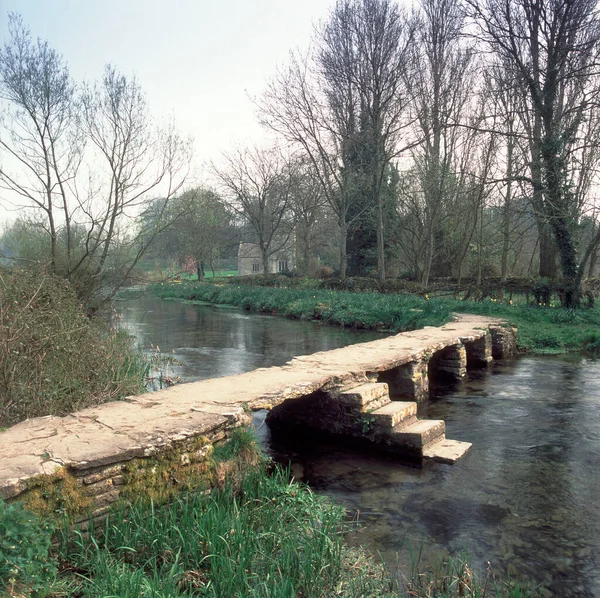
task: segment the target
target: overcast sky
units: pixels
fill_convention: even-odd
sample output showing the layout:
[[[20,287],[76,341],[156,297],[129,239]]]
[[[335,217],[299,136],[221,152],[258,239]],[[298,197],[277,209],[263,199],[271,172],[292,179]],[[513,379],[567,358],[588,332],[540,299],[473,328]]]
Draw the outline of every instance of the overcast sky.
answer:
[[[326,15],[333,1],[325,0],[0,0],[0,44],[7,39],[7,16],[9,12],[19,12],[34,36],[45,39],[65,57],[75,80],[100,78],[105,63],[112,63],[125,73],[136,75],[147,95],[153,114],[160,118],[174,116],[180,131],[194,136],[197,167],[235,145],[262,136],[256,121],[254,107],[248,97],[258,95],[278,65],[286,62],[290,49],[308,46],[314,23]]]

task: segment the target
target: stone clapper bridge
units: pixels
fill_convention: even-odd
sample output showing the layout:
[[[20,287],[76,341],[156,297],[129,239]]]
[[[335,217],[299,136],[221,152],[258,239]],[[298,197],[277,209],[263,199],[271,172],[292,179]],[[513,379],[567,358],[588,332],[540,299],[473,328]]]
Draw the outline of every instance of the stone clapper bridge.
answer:
[[[428,327],[338,349],[294,358],[282,367],[263,368],[243,374],[189,383],[80,411],[64,417],[47,416],[24,421],[0,433],[0,496],[10,500],[25,496],[38,480],[66,471],[70,479],[94,498],[93,516],[101,516],[118,499],[125,469],[129,461],[155,457],[177,449],[183,464],[206,458],[207,445],[226,439],[231,429],[249,422],[251,410],[269,408],[272,421],[291,421],[295,424],[347,438],[416,460],[430,459],[452,464],[470,448],[471,443],[445,439],[445,423],[440,420],[417,419],[417,402],[427,398],[429,375],[440,375],[452,379],[462,379],[468,367],[485,367],[492,359],[510,356],[515,350],[515,330],[500,320],[461,314],[452,322],[440,327]],[[202,445],[193,442],[202,437]]]

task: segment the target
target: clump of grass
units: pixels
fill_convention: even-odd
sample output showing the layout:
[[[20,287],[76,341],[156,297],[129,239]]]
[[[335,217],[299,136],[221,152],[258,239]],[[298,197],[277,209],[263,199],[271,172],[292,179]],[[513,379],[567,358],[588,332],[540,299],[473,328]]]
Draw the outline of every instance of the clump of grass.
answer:
[[[401,593],[407,597],[424,598],[542,598],[542,588],[537,586],[525,585],[516,581],[500,578],[494,571],[490,563],[483,574],[474,571],[467,555],[463,555],[447,559],[434,566],[422,566],[423,548],[415,554],[411,550],[410,559],[410,571],[407,579],[401,583],[402,589]]]
[[[189,494],[162,506],[141,503],[124,510],[117,510],[110,516],[102,530],[87,537],[77,531],[62,538],[58,548],[61,561],[79,572],[80,594],[88,596],[202,596],[304,596],[308,598],[332,594],[340,580],[343,551],[344,510],[330,501],[289,480],[287,472],[277,469],[268,476],[263,467],[247,472],[238,488],[228,483],[207,495]]]
[[[153,285],[148,290],[157,297],[204,301],[217,304],[231,304],[241,308],[351,327],[399,332],[430,326],[438,326],[451,321],[453,312],[471,313],[504,319],[518,328],[518,347],[522,352],[545,353],[559,353],[588,349],[594,345],[590,340],[600,327],[600,311],[598,307],[591,309],[568,310],[548,306],[542,307],[520,304],[516,305],[490,300],[476,302],[437,297],[369,292],[352,292],[299,288],[280,288],[226,284],[185,283]]]
[[[120,398],[143,391],[143,375],[146,368],[142,355],[133,349],[131,338],[126,334],[110,328],[99,320],[89,320],[66,280],[40,272],[15,269],[10,270],[2,269],[0,273],[0,428],[28,418],[51,414],[63,415],[85,407]]]
[[[600,356],[600,332],[596,331],[590,331],[584,338],[582,344],[584,352],[594,356]]]
[[[289,480],[289,472],[276,467],[269,475],[264,467],[247,470],[240,484],[226,484],[208,494],[189,493],[163,505],[142,502],[113,511],[101,529],[93,529],[89,535],[76,531],[59,535],[56,551],[62,567],[60,582],[71,587],[76,596],[163,597],[208,597],[239,596],[315,598],[325,596],[396,598],[405,597],[436,598],[517,598],[539,596],[536,592],[499,580],[489,572],[477,578],[464,559],[451,560],[435,570],[413,567],[410,579],[404,584],[396,585],[380,561],[362,548],[348,548],[343,539],[349,525],[344,509],[326,498],[313,494],[307,487]]]

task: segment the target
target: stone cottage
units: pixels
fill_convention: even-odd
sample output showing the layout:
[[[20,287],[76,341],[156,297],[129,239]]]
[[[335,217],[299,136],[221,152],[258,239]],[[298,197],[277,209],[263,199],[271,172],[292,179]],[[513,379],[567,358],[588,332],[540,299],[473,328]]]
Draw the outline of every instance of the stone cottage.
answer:
[[[251,275],[259,275],[264,273],[263,268],[262,255],[259,245],[254,243],[240,243],[238,250],[238,276]],[[274,253],[269,257],[268,264],[268,272],[272,274],[291,271],[295,268],[294,251],[288,247],[284,247],[279,251]]]

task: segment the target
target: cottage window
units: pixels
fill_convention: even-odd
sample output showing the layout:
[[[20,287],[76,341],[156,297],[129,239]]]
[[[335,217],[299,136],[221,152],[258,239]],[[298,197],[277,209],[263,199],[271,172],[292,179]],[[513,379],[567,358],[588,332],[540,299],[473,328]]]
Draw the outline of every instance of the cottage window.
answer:
[[[255,272],[259,272],[260,270],[260,265],[258,262],[254,261],[252,265],[252,271]]]
[[[286,260],[279,260],[278,263],[278,272],[284,272],[288,271],[288,261]]]

